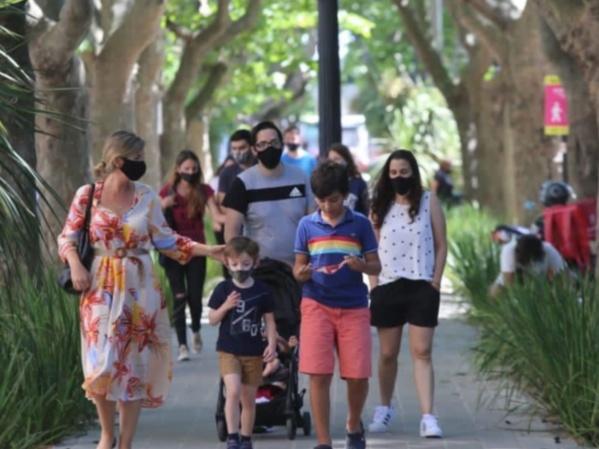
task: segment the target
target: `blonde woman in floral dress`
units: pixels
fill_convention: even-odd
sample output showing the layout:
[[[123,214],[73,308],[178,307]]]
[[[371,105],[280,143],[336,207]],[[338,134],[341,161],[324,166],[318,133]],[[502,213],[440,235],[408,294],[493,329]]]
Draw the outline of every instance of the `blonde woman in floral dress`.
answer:
[[[153,248],[184,264],[193,256],[209,256],[221,259],[222,248],[200,244],[176,234],[166,225],[158,195],[147,185],[137,182],[145,172],[144,141],[133,133],[118,130],[105,141],[102,160],[93,171],[100,180],[95,183],[90,224],[90,240],[94,250],[94,258],[89,272],[82,264],[76,250],[77,237],[83,226],[85,210],[90,198],[90,185],[83,186],[77,192],[70,208],[64,229],[58,238],[59,255],[71,268],[74,287],[82,293],[80,303],[82,358],[86,396],[95,402],[101,426],[101,436],[97,449],[108,449],[115,446],[114,428],[116,404],[119,403],[120,421],[119,449],[130,449],[142,407],[157,407],[163,403],[172,377],[171,331],[165,299],[149,253]]]

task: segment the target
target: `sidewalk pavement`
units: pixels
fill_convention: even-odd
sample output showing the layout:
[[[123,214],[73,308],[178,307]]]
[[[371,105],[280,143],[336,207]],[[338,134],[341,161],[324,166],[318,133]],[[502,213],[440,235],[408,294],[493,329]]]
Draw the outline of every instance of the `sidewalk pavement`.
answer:
[[[439,440],[422,439],[418,435],[420,416],[418,402],[411,371],[411,363],[406,341],[403,342],[396,392],[395,404],[398,409],[398,416],[392,424],[392,431],[385,434],[367,434],[367,447],[371,449],[436,449],[441,448],[482,449],[571,449],[578,446],[568,439],[556,428],[521,414],[511,414],[506,417],[500,406],[501,401],[492,401],[493,391],[489,383],[478,381],[469,366],[470,346],[477,340],[476,331],[464,322],[459,304],[450,297],[444,297],[441,310],[441,321],[436,334],[433,353],[436,376],[435,404],[439,422],[444,432],[444,438]],[[162,408],[142,411],[134,449],[224,449],[225,445],[218,441],[214,417],[218,387],[218,363],[214,348],[218,329],[209,326],[205,318],[202,330],[204,349],[200,355],[193,355],[190,361],[175,364],[173,385],[166,403]],[[304,437],[300,428],[296,441],[287,440],[284,427],[277,427],[272,433],[254,436],[254,448],[259,449],[312,449],[316,444],[313,430],[311,437]],[[336,376],[331,393],[331,421],[335,449],[344,448],[344,425],[347,408],[344,383]],[[74,436],[55,446],[54,449],[95,449],[99,433],[96,425],[83,435]],[[378,391],[376,372],[370,384],[370,392],[363,417],[365,423],[369,422],[377,405]],[[300,389],[305,385],[306,379],[300,375]],[[375,346],[374,355],[378,350],[377,339],[373,331]],[[307,395],[304,410],[309,410]]]

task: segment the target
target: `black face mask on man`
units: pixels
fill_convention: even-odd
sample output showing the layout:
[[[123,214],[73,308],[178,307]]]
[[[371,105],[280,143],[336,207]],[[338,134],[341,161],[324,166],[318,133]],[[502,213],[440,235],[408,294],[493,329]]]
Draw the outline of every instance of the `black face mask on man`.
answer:
[[[276,148],[272,146],[268,146],[268,147],[261,151],[257,151],[257,159],[268,169],[274,169],[280,162],[282,154],[282,148]]]
[[[190,184],[196,184],[199,180],[199,172],[194,172],[196,173],[179,173],[180,178]]]
[[[404,177],[398,176],[400,177],[391,178],[390,180],[393,188],[396,193],[403,196],[407,194],[411,190],[415,183],[415,178],[412,176],[408,177]]]
[[[291,152],[293,152],[297,151],[300,146],[299,144],[295,143],[286,143],[286,145],[287,149]]]
[[[145,161],[141,160],[132,160],[123,158],[123,163],[120,169],[131,181],[136,181],[140,179],[144,175],[146,171],[146,165]]]
[[[237,154],[236,158],[236,162],[239,164],[246,166],[250,166],[254,164],[255,162],[255,158],[251,150],[248,149],[240,154]]]

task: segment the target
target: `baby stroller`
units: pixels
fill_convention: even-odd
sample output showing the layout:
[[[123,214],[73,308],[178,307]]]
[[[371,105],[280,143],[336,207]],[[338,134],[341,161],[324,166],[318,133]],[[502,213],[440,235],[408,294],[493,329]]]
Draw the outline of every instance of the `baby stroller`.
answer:
[[[297,429],[301,428],[307,437],[311,432],[311,418],[309,412],[302,412],[305,390],[299,391],[298,376],[298,346],[289,353],[279,355],[282,365],[279,370],[277,381],[281,381],[285,384],[285,388],[265,388],[268,393],[268,399],[256,403],[256,415],[254,427],[264,427],[285,426],[288,439],[292,440],[296,437]],[[294,278],[290,267],[284,263],[270,259],[263,259],[254,273],[254,277],[264,282],[270,288],[275,304],[275,317],[278,334],[287,341],[291,335],[298,335],[299,323],[299,305],[301,298],[301,290]],[[227,427],[224,412],[225,401],[224,382],[220,378],[218,396],[215,415],[217,431],[219,440],[225,442],[227,435]]]

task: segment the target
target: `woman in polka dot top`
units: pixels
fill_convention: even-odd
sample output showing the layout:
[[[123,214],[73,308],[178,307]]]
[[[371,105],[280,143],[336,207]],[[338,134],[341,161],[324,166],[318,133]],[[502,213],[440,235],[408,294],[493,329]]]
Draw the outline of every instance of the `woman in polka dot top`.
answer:
[[[371,324],[376,327],[380,344],[379,367],[379,380],[381,405],[377,407],[374,418],[369,427],[370,432],[385,432],[396,411],[391,404],[397,373],[399,352],[404,324],[409,324],[409,341],[414,367],[414,374],[422,415],[419,435],[430,438],[441,438],[442,432],[433,411],[434,376],[431,355],[434,330],[437,325],[440,299],[440,284],[447,256],[447,248],[445,219],[439,200],[434,194],[424,191],[417,162],[412,152],[405,150],[395,150],[388,158],[378,177],[374,187],[371,217],[379,243],[379,256],[382,266],[382,271],[371,293]]]

